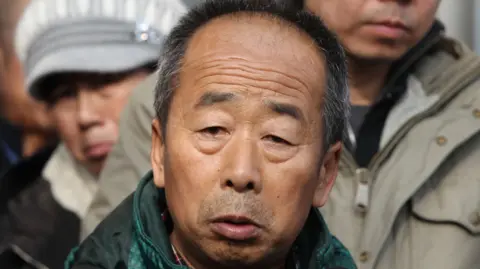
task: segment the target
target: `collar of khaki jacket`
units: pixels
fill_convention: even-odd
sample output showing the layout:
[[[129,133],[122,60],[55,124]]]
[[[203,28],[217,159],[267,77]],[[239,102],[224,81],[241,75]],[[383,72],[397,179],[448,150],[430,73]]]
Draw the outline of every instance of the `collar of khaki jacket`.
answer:
[[[128,199],[117,208],[84,242],[78,249],[74,250],[67,261],[67,268],[71,268],[76,264],[95,264],[99,266],[124,264],[126,268],[183,268],[187,267],[175,264],[168,232],[162,217],[162,212],[165,212],[167,208],[164,190],[156,188],[153,182],[153,174],[151,170],[141,181],[132,198]],[[298,262],[295,268],[302,269],[357,269],[348,251],[329,231],[318,209],[312,208],[303,228],[294,244],[294,249]],[[113,248],[109,246],[123,246],[120,248]]]
[[[352,252],[360,268],[407,268],[411,269],[430,268],[441,268],[450,269],[479,267],[480,259],[478,252],[480,245],[480,73],[480,58],[466,46],[441,34],[433,45],[424,49],[407,80],[407,90],[388,116],[382,135],[379,151],[367,167],[358,167],[349,152],[342,154],[339,176],[326,206],[322,212],[332,230]],[[460,259],[450,256],[460,250],[464,251]]]
[[[75,160],[63,143],[56,148],[41,174],[43,178],[49,182],[51,186],[52,193],[57,202],[63,207],[73,212],[82,220],[85,216],[88,208],[98,188],[97,179],[80,164]]]

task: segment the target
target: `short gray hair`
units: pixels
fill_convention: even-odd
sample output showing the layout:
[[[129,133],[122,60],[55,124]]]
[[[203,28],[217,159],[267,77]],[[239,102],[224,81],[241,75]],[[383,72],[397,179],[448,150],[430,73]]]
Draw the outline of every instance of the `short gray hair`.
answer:
[[[212,0],[198,6],[185,15],[169,35],[163,47],[164,51],[159,64],[159,79],[156,87],[154,104],[157,117],[161,123],[163,137],[165,137],[169,111],[174,91],[178,84],[178,76],[186,49],[191,38],[197,30],[212,20],[219,17],[241,13],[257,13],[269,17],[282,20],[304,32],[312,39],[324,55],[326,64],[327,89],[324,98],[323,118],[324,140],[324,150],[328,149],[332,144],[343,140],[346,130],[346,126],[349,114],[349,98],[347,82],[347,69],[345,52],[333,33],[330,32],[319,18],[305,11],[292,8],[288,8],[287,2],[278,4],[282,1],[222,0]]]

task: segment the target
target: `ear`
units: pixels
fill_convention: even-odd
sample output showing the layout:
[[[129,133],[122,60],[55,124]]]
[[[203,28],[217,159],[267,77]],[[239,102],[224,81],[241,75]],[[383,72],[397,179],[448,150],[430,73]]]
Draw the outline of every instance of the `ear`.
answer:
[[[314,195],[313,204],[311,204],[315,207],[321,207],[325,204],[328,199],[331,190],[335,182],[337,175],[338,171],[338,167],[342,146],[341,142],[338,142],[331,146],[324,156],[321,166],[317,186]]]
[[[152,121],[152,140],[151,159],[151,163],[153,172],[154,180],[154,184],[159,188],[163,188],[165,184],[164,179],[164,149],[165,151],[164,140],[162,136],[161,124],[157,118]]]

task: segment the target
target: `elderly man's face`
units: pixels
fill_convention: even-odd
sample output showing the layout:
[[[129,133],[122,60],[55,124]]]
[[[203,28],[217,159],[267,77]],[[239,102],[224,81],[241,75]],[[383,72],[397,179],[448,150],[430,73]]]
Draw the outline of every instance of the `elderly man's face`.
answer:
[[[419,42],[433,24],[439,0],[320,0],[306,0],[305,4],[307,8],[322,18],[329,28],[335,32],[348,51],[355,57],[370,60],[382,60],[393,61],[398,59],[409,49]]]
[[[174,229],[171,238],[176,247],[188,258],[206,261],[225,265],[250,266],[282,261],[302,227],[312,206],[322,206],[325,202],[336,175],[339,148],[338,144],[331,148],[326,155],[322,155],[322,102],[325,89],[325,67],[323,58],[306,35],[261,18],[231,19],[223,18],[212,22],[195,34],[189,45],[179,79],[179,87],[176,91],[171,106],[165,139],[162,143],[159,121],[154,120],[152,161],[156,186],[165,188],[169,210],[174,222]]]

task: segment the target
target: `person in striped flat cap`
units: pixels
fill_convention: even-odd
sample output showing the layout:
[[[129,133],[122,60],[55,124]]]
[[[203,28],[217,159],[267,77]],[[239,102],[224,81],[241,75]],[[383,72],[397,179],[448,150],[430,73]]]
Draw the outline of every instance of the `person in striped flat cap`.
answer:
[[[182,2],[167,0],[33,0],[26,8],[16,28],[15,48],[24,69],[26,88],[33,97],[47,105],[49,115],[52,119],[61,142],[55,148],[45,150],[19,163],[6,173],[0,187],[0,268],[22,268],[27,265],[39,268],[61,268],[69,250],[79,242],[80,225],[97,187],[97,178],[112,147],[118,136],[118,121],[122,110],[133,88],[155,70],[164,38],[186,8]]]

